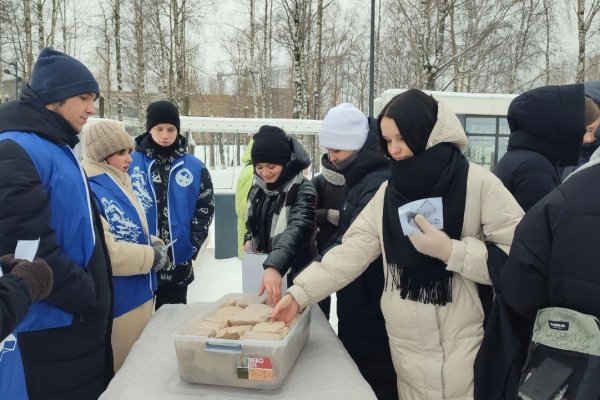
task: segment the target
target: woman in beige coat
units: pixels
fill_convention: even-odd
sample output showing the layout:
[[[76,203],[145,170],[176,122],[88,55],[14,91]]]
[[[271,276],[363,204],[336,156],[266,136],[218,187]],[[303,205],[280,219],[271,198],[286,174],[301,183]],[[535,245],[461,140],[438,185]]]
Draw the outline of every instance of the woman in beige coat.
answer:
[[[133,148],[133,141],[120,123],[109,121],[99,121],[88,128],[85,137],[83,167],[87,174],[94,199],[102,217],[104,232],[112,267],[114,291],[112,342],[115,372],[119,370],[132,346],[138,338],[152,315],[154,292],[156,288],[156,270],[165,267],[167,262],[166,248],[160,239],[149,235],[145,214],[134,193],[127,170],[131,161],[130,154]]]
[[[353,281],[375,259],[383,253],[386,282],[381,303],[397,378],[399,397],[404,400],[473,399],[473,363],[483,336],[484,311],[479,297],[477,283],[491,285],[487,264],[487,245],[496,246],[508,253],[515,229],[523,214],[522,209],[498,179],[486,169],[468,162],[463,154],[467,146],[467,138],[458,119],[445,105],[420,91],[412,89],[396,96],[384,108],[379,117],[379,125],[382,144],[391,160],[391,176],[357,218],[345,234],[342,244],[329,250],[320,262],[311,264],[294,280],[294,284],[273,311],[273,319],[289,321],[298,310],[327,296]],[[414,218],[421,231],[405,237],[397,211],[411,201],[441,196],[443,204],[443,231],[436,228],[421,214]]]

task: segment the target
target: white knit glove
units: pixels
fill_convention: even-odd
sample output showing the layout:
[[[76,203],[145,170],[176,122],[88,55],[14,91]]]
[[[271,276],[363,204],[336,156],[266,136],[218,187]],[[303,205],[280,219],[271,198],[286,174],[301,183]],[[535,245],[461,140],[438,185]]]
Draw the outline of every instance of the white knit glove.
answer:
[[[440,260],[446,263],[451,255],[453,242],[446,233],[438,229],[429,223],[429,222],[422,214],[417,214],[415,217],[415,221],[422,231],[409,235],[409,239],[416,249],[421,253]]]
[[[326,218],[328,222],[336,226],[338,225],[339,221],[339,210],[333,209],[328,209]]]

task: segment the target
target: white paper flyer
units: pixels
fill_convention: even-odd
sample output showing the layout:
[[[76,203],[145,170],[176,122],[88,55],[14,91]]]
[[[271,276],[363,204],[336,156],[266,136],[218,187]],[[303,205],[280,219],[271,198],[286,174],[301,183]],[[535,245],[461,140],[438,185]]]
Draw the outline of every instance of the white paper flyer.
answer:
[[[417,200],[406,204],[398,208],[398,212],[401,226],[405,236],[421,231],[418,226],[415,220],[415,216],[419,214],[423,215],[432,225],[439,229],[443,229],[443,206],[441,197],[436,197]]]

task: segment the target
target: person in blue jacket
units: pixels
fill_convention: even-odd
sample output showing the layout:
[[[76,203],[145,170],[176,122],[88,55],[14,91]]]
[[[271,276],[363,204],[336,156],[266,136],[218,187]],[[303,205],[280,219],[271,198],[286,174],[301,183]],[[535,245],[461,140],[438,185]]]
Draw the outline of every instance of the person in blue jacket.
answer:
[[[0,254],[14,254],[18,240],[39,240],[36,257],[45,259],[52,269],[54,279],[51,291],[46,300],[32,303],[27,315],[13,333],[16,339],[15,349],[21,358],[12,357],[13,365],[4,360],[0,364],[0,399],[44,398],[97,399],[107,386],[113,375],[112,351],[110,342],[112,323],[112,275],[100,217],[92,201],[85,175],[73,151],[83,126],[95,111],[94,102],[99,95],[99,86],[91,72],[80,61],[53,49],[47,48],[42,50],[35,63],[29,85],[21,88],[19,100],[0,104],[0,170],[5,171],[0,176]]]
[[[122,124],[116,121],[101,120],[86,128],[84,143],[84,156],[82,165],[87,175],[95,202],[103,218],[104,232],[111,260],[115,298],[113,313],[113,320],[112,342],[115,373],[120,369],[131,348],[152,316],[154,308],[154,292],[156,288],[156,271],[164,268],[168,263],[167,250],[161,240],[149,234],[147,221],[142,207],[135,195],[127,171],[132,160],[130,154],[133,149],[133,138],[126,132]]]
[[[167,101],[156,101],[147,107],[146,132],[135,139],[135,150],[132,154],[132,162],[128,171],[131,178],[134,191],[144,209],[149,225],[150,233],[162,239],[167,246],[171,245],[168,252],[170,262],[168,266],[157,274],[158,286],[156,296],[155,309],[160,308],[164,304],[187,304],[187,288],[194,278],[192,264],[208,235],[208,230],[214,214],[214,197],[212,183],[209,172],[200,160],[187,152],[187,140],[180,132],[180,120],[177,106]]]

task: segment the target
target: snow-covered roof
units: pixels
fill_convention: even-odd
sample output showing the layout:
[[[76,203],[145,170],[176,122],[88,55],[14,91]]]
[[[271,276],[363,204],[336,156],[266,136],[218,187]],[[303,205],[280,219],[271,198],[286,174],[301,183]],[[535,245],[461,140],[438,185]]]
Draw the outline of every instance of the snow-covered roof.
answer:
[[[514,94],[471,93],[455,92],[450,92],[430,91],[424,90],[424,92],[430,94],[435,98],[444,102],[455,114],[472,115],[489,115],[506,116],[508,108],[513,99],[518,95]],[[407,90],[408,89],[388,89],[383,92],[380,98],[376,99],[375,104],[377,108],[376,113],[380,112],[384,105],[388,103],[393,97]]]

